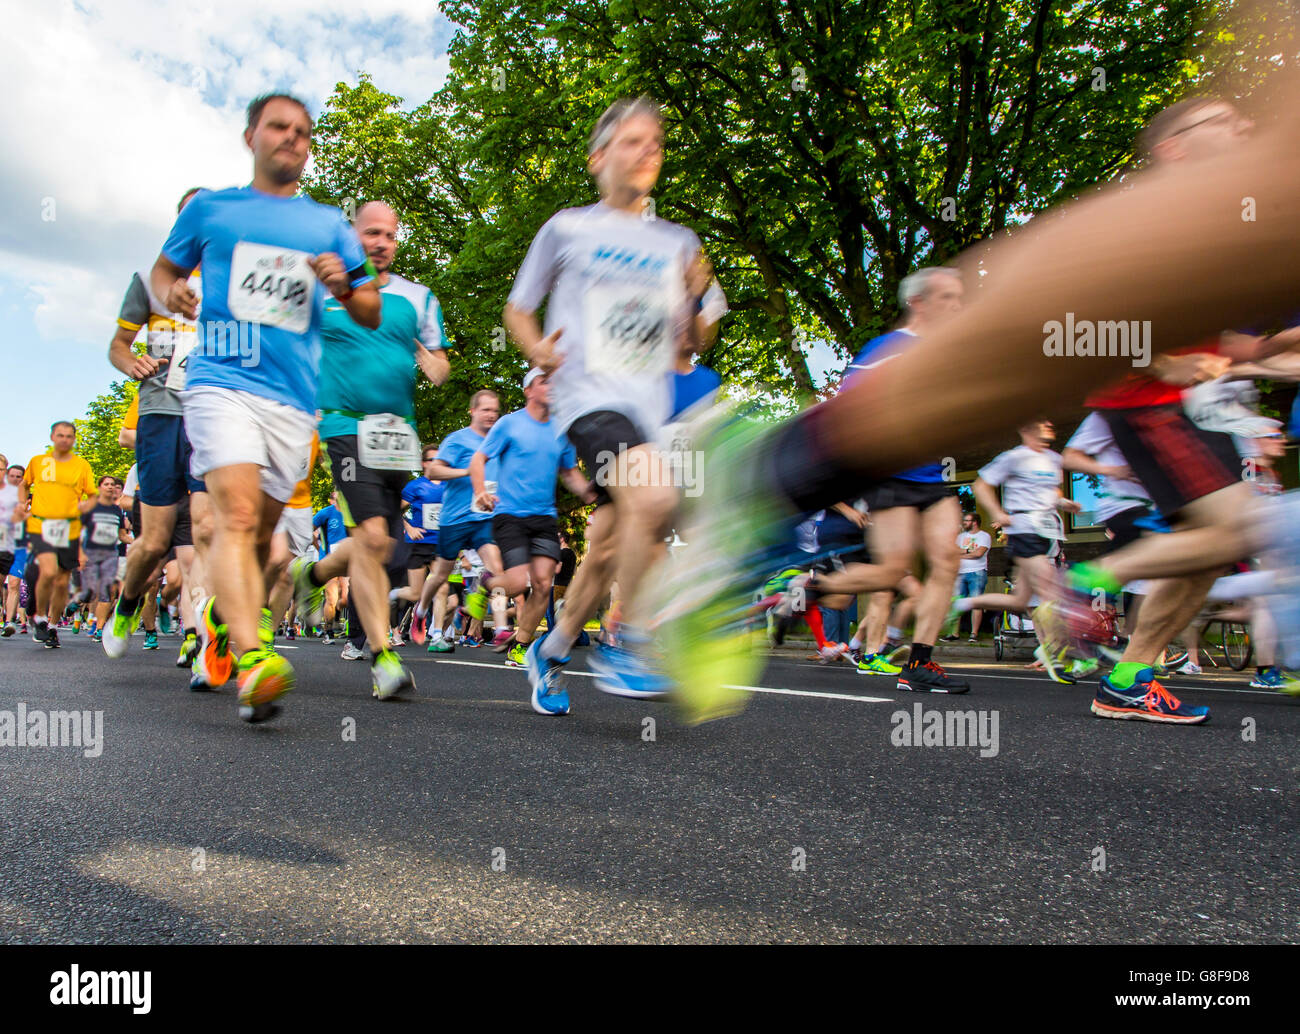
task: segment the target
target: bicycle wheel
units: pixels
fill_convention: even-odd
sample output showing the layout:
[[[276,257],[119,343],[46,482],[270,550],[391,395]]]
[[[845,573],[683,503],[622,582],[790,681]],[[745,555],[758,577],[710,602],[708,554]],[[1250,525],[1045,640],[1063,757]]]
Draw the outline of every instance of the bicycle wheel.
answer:
[[[1248,627],[1243,624],[1232,622],[1222,622],[1222,649],[1229,666],[1236,671],[1243,671],[1249,664],[1253,655],[1253,646]]]

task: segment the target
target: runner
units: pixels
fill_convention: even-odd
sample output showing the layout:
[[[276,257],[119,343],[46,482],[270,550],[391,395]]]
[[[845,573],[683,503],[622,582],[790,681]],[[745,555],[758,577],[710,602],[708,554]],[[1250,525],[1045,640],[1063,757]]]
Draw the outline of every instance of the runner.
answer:
[[[322,327],[322,370],[318,404],[322,412],[320,431],[326,460],[336,485],[335,499],[352,548],[334,553],[328,561],[297,560],[292,569],[298,608],[314,612],[331,577],[347,571],[371,655],[372,695],[383,700],[415,688],[414,676],[389,646],[390,581],[386,567],[402,534],[407,482],[420,454],[414,404],[417,367],[435,387],[444,383],[450,371],[441,307],[430,290],[390,272],[396,252],[399,224],[395,211],[381,202],[370,202],[357,211],[356,230],[377,274],[384,316],[377,331],[357,326],[339,305],[327,304]]]
[[[424,620],[433,604],[433,617],[427,649],[430,653],[450,653],[455,647],[441,634],[445,623],[445,606],[439,607],[435,598],[452,571],[461,552],[467,549],[480,551],[489,570],[501,571],[501,554],[491,539],[491,513],[473,508],[473,487],[469,479],[469,463],[499,417],[500,403],[494,391],[484,389],[475,393],[470,404],[470,425],[447,436],[442,443],[433,462],[425,465],[425,476],[444,482],[444,492],[439,518],[437,561],[425,583],[412,621]],[[492,599],[495,619],[505,624],[505,593],[493,592]],[[491,462],[486,469],[485,476],[488,482],[496,483],[496,462]],[[482,602],[481,598],[475,602],[477,610]],[[481,620],[485,612],[475,614]]]
[[[76,440],[75,424],[59,420],[51,426],[52,452],[31,458],[19,486],[18,514],[28,514],[26,526],[31,559],[35,560],[39,571],[33,612],[34,638],[48,649],[59,648],[57,625],[67,602],[70,573],[79,566],[78,546],[74,543],[81,533],[81,517],[95,507],[97,496],[93,474],[88,463],[72,451]]]
[[[339,492],[331,492],[329,505],[316,512],[312,518],[313,540],[317,548],[317,561],[323,561],[331,555],[335,556],[335,562],[329,575],[322,585],[319,596],[306,607],[293,570],[289,574],[294,587],[295,609],[308,628],[319,626],[322,643],[332,645],[340,607],[346,607],[347,598],[345,589],[347,565],[351,550],[345,546],[348,542],[348,531],[339,502]]]
[[[406,566],[408,584],[400,593],[400,598],[410,601],[413,605],[410,628],[411,638],[418,645],[424,645],[427,637],[428,615],[420,613],[419,603],[423,596],[424,585],[437,561],[438,528],[445,491],[443,483],[428,477],[437,456],[437,446],[425,445],[421,457],[421,468],[425,472],[408,483],[402,491],[402,499],[409,509],[410,519],[404,521],[405,540],[408,546]],[[445,601],[446,583],[439,591]]]
[[[130,521],[118,503],[122,487],[114,477],[106,475],[99,479],[97,499],[94,506],[84,514],[80,549],[82,589],[77,598],[79,605],[95,605],[95,620],[97,627],[102,629],[107,621],[118,570],[118,545],[130,540]]]
[[[588,143],[588,168],[601,194],[599,204],[557,212],[539,231],[520,267],[502,319],[531,365],[551,374],[552,410],[556,435],[567,435],[598,488],[598,507],[586,556],[578,569],[555,628],[534,642],[527,655],[534,709],[554,714],[568,713],[569,702],[560,677],[576,638],[616,580],[622,603],[622,626],[615,631],[621,646],[600,645],[590,657],[598,688],[615,694],[656,698],[669,687],[644,652],[648,642],[640,589],[650,564],[660,556],[681,497],[671,470],[656,445],[670,413],[669,376],[679,355],[699,349],[726,308],[720,289],[704,307],[714,279],[694,231],[645,213],[663,163],[663,126],[658,106],[646,98],[616,101],[598,119]],[[546,299],[546,333],[540,327],[535,313]]]
[[[238,648],[239,713],[247,721],[260,721],[279,711],[274,701],[294,686],[293,667],[272,648],[273,630],[264,616],[267,597],[264,574],[272,533],[284,505],[305,473],[315,421],[319,358],[319,329],[325,290],[343,303],[351,317],[365,326],[378,327],[382,305],[367,258],[342,213],[298,195],[299,181],[310,152],[312,122],[304,103],[288,95],[260,96],[249,105],[244,140],[255,158],[251,185],[198,195],[183,209],[152,271],[152,290],[168,310],[199,321],[199,343],[189,357],[183,406],[185,428],[193,448],[191,474],[206,481],[213,529],[208,576],[221,610],[208,603],[205,617]],[[204,281],[202,305],[185,281],[201,263]]]
[[[752,683],[762,659],[750,656],[735,623],[747,604],[748,573],[772,569],[793,517],[844,497],[847,491],[956,444],[980,439],[1124,373],[1144,351],[1111,347],[1102,354],[1070,355],[1046,340],[1045,325],[1063,326],[1068,312],[1149,321],[1151,347],[1164,353],[1216,334],[1224,326],[1294,305],[1297,274],[1288,259],[1297,239],[1295,186],[1300,164],[1290,144],[1300,112],[1297,84],[1290,81],[1274,98],[1270,131],[1202,163],[1172,162],[1067,207],[978,253],[989,274],[972,306],[900,358],[865,375],[846,391],[773,431],[715,419],[700,428],[707,488],[693,510],[682,564],[664,586],[659,613],[682,704],[697,721],[735,712],[746,699],[725,685]],[[1298,503],[1287,495],[1256,528],[1288,573],[1295,566],[1300,522],[1287,517]],[[1300,599],[1284,592],[1272,597],[1287,662],[1300,645]],[[1249,197],[1273,214],[1267,224],[1243,222],[1239,205],[1221,205],[1213,199]],[[957,370],[964,374],[936,391],[935,370]],[[1094,261],[1101,241],[1109,258],[1104,264]],[[1154,285],[1150,275],[1152,262],[1160,263],[1160,279]],[[1220,130],[1233,128],[1219,112]]]
[[[131,496],[133,543],[128,553],[119,597],[108,623],[99,622],[106,655],[119,659],[127,650],[129,639],[142,620],[146,629],[145,649],[158,647],[152,627],[160,571],[174,551],[189,600],[184,624],[198,634],[185,637],[176,666],[192,668],[191,688],[219,686],[229,678],[231,661],[211,621],[202,612],[205,578],[201,553],[196,548],[194,525],[206,508],[203,482],[190,474],[191,447],[183,424],[181,394],[186,384],[189,356],[198,341],[197,327],[180,313],[171,310],[153,293],[149,273],[133,274],[117,320],[118,326],[109,348],[109,359],[115,368],[140,382],[138,391],[123,421],[118,443],[135,447],[136,461]],[[195,268],[186,283],[196,298],[202,293],[201,273]],[[176,210],[182,213],[200,191],[196,187],[182,195]],[[145,332],[145,351],[137,354],[132,346],[142,328]]]
[[[13,620],[17,617],[19,594],[18,584],[22,578],[26,563],[25,530],[18,507],[20,499],[20,486],[23,481],[24,468],[18,465],[6,465],[4,481],[0,485],[0,637],[11,638],[17,631]]]
[[[594,502],[597,494],[578,469],[576,452],[566,438],[556,436],[550,421],[550,398],[547,374],[535,367],[523,377],[524,407],[498,420],[470,462],[470,477],[477,506],[492,512],[492,535],[502,555],[503,572],[497,575],[488,569],[480,579],[479,594],[500,589],[510,598],[530,592],[517,617],[513,644],[509,650],[507,664],[523,668],[526,652],[547,605],[561,552],[555,494],[556,474],[572,492],[586,503]],[[499,485],[495,492],[486,488],[487,463],[496,460]]]
[[[294,493],[285,505],[273,533],[267,574],[269,603],[268,607],[276,624],[283,620],[293,595],[293,582],[289,572],[291,563],[300,556],[314,561],[311,477],[320,454],[319,436],[313,435],[307,475],[296,485]],[[296,615],[290,615],[286,635],[291,640],[296,638]]]

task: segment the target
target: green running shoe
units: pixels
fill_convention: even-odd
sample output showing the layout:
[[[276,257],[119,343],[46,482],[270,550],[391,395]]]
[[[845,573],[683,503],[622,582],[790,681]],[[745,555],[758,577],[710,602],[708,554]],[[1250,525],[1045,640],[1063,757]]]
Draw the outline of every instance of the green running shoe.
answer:
[[[431,637],[428,641],[427,652],[432,653],[455,653],[455,645],[440,635]]]
[[[507,666],[517,668],[522,668],[526,666],[526,656],[528,645],[516,642],[510,648],[505,662]]]
[[[143,599],[133,615],[122,614],[119,609],[121,601],[120,596],[103,631],[102,641],[106,655],[115,660],[124,656],[128,647],[130,638],[138,628],[143,608]]]
[[[259,641],[263,647],[271,647],[274,641],[274,619],[269,609],[264,608],[260,611],[258,633]]]
[[[275,700],[295,687],[296,678],[292,667],[287,660],[270,649],[265,647],[248,651],[238,659],[238,698],[240,718],[253,724],[273,717],[281,711]]]
[[[867,675],[878,675],[895,676],[901,673],[902,668],[891,663],[880,654],[876,653],[864,657],[857,667],[858,674]]]
[[[381,700],[390,699],[404,692],[415,688],[415,682],[412,674],[401,662],[395,651],[385,649],[375,656],[371,666],[372,682],[372,696]]]
[[[316,562],[306,557],[297,557],[290,564],[289,572],[293,588],[295,612],[305,626],[314,626],[323,623],[325,594],[323,586],[316,586],[311,582],[310,573]]]
[[[179,651],[175,665],[178,668],[186,668],[191,666],[199,651],[199,645],[197,635],[192,631],[188,631]]]

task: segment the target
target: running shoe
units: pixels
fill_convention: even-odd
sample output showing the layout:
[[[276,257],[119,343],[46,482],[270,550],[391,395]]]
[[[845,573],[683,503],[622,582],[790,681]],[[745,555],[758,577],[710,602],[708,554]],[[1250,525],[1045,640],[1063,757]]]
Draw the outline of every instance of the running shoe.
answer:
[[[263,646],[270,647],[274,642],[275,627],[273,617],[269,609],[262,607],[259,617],[258,633],[259,641]]]
[[[897,680],[897,689],[904,691],[949,694],[963,694],[969,692],[971,686],[965,680],[947,675],[941,665],[932,660],[922,665],[910,663],[902,668]]]
[[[510,646],[505,663],[507,667],[522,668],[526,666],[526,655],[528,647],[524,644],[516,642]]]
[[[172,623],[170,613],[167,608],[160,605],[157,614],[159,630],[163,635],[172,635]]]
[[[487,609],[487,591],[480,585],[465,596],[465,609],[471,618],[482,620],[486,617]]]
[[[0,630],[0,635],[4,638],[10,638],[15,634],[16,630],[15,626],[13,622],[6,622]]]
[[[421,614],[416,607],[412,612],[410,627],[410,638],[417,645],[424,645],[427,639],[428,615]]]
[[[1203,670],[1201,666],[1189,660],[1177,668],[1178,673],[1186,675],[1199,675],[1203,674]]]
[[[178,668],[190,667],[199,651],[199,645],[197,635],[191,631],[186,634],[174,665]]]
[[[514,637],[513,631],[507,627],[494,631],[493,642],[494,647],[505,646],[508,648]]]
[[[198,626],[199,651],[192,666],[192,671],[206,687],[215,689],[229,680],[234,670],[235,660],[229,648],[228,626],[216,622],[215,607],[215,597],[209,597],[199,609],[200,620]]]
[[[121,598],[115,603],[107,625],[103,630],[104,634],[102,641],[106,655],[114,659],[122,658],[127,651],[130,637],[134,634],[140,624],[143,600],[133,614],[129,616],[121,613]]]
[[[372,696],[381,700],[387,700],[415,688],[415,681],[410,670],[403,666],[397,654],[391,650],[382,650],[373,660],[371,665],[372,683]]]
[[[142,646],[142,650],[157,650],[159,646],[157,631],[146,631],[145,637]]]
[[[1281,690],[1287,680],[1287,676],[1278,667],[1274,666],[1266,668],[1254,676],[1249,684],[1251,688]]]
[[[238,663],[238,697],[240,717],[247,722],[254,723],[270,719],[280,712],[280,706],[274,702],[295,687],[295,677],[293,668],[287,660],[269,648],[262,646],[257,649],[248,651],[241,656]]]
[[[641,653],[625,647],[602,644],[594,649],[589,660],[589,666],[595,677],[594,681],[596,688],[608,694],[623,697],[654,700],[664,698],[670,694],[673,687],[663,674],[650,665]]]
[[[897,676],[902,672],[902,667],[892,664],[879,653],[874,653],[864,657],[857,665],[856,669],[859,675],[878,675]]]
[[[549,632],[531,643],[525,655],[525,664],[532,689],[530,703],[535,712],[549,716],[568,715],[570,707],[569,696],[562,683],[563,666],[569,662],[569,657],[559,660],[542,657],[540,650]]]
[[[509,632],[503,637],[499,634],[494,637],[493,653],[509,653],[517,643],[513,632]]]
[[[50,627],[44,640],[43,641],[44,649],[56,649],[60,648],[60,644],[58,636],[58,630],[54,627]]]
[[[825,647],[819,648],[817,659],[819,664],[826,664],[839,661],[845,658],[849,651],[848,645],[844,643],[828,643]]]
[[[405,646],[406,643],[398,629],[391,629],[389,635],[389,644],[391,648],[399,648]]]
[[[470,635],[466,635],[461,640],[461,645],[462,645],[468,648],[479,648],[482,644],[480,640],[475,637]]]
[[[350,661],[360,660],[366,658],[366,651],[357,647],[349,640],[345,645],[340,654],[342,659]]]
[[[1115,687],[1105,675],[1101,677],[1091,708],[1092,714],[1103,718],[1136,720],[1176,724],[1201,724],[1209,721],[1209,708],[1202,706],[1192,706],[1183,704],[1155,679],[1152,669],[1148,667],[1137,672],[1133,685],[1126,689]]]
[[[438,634],[430,637],[427,648],[427,652],[432,653],[455,653],[455,645],[442,635]]]
[[[316,562],[307,557],[297,557],[290,563],[289,572],[293,588],[294,605],[296,616],[306,625],[318,625],[324,620],[325,591],[324,587],[314,585],[310,578],[310,573]]]
[[[1044,670],[1054,682],[1069,685],[1076,684],[1077,680],[1070,674],[1064,671],[1057,663],[1057,657],[1053,656],[1053,651],[1049,651],[1041,645],[1034,650],[1034,656],[1042,666]]]
[[[957,642],[961,639],[958,635],[953,634],[949,635],[944,635],[939,637],[939,641],[944,642]]]
[[[1090,677],[1095,674],[1100,666],[1100,662],[1095,658],[1074,659],[1068,673],[1077,681],[1080,679]]]
[[[102,631],[97,629],[90,635],[92,640],[97,643],[102,643],[103,641]]]

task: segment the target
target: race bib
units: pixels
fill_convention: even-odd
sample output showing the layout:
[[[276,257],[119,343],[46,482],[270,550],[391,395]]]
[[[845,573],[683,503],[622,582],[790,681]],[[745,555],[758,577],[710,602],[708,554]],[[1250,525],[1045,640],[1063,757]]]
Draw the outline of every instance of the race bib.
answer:
[[[70,521],[65,519],[41,519],[41,536],[44,542],[56,549],[68,548],[70,539]]]
[[[312,314],[316,277],[308,263],[310,256],[305,252],[240,241],[233,250],[227,302],[231,315],[237,320],[280,327],[295,333],[305,333],[309,328]]]
[[[392,414],[374,414],[359,420],[357,434],[359,459],[362,465],[371,469],[411,471],[420,467],[420,449],[416,434],[405,418]]]
[[[674,323],[670,292],[657,285],[616,284],[591,285],[584,297],[584,339],[586,346],[586,363],[588,371],[627,377],[666,375],[672,365],[674,344]]]
[[[427,503],[422,505],[422,519],[421,526],[424,530],[433,531],[438,530],[439,526],[440,515],[442,507],[442,503]]]
[[[164,387],[174,391],[183,391],[186,384],[186,365],[188,356],[198,344],[199,336],[196,330],[173,331],[173,347]]]
[[[118,540],[118,524],[102,521],[97,521],[93,524],[90,537],[91,543],[96,546],[105,547],[114,546]]]

